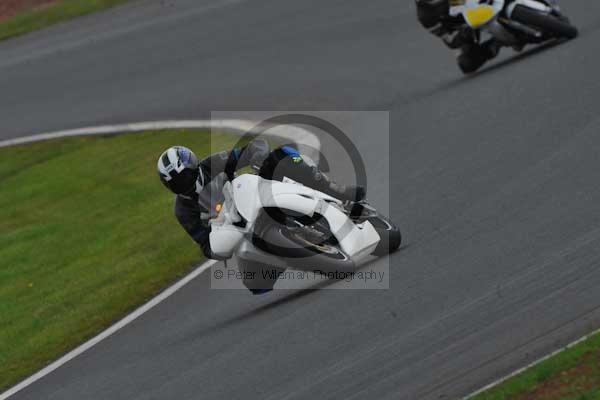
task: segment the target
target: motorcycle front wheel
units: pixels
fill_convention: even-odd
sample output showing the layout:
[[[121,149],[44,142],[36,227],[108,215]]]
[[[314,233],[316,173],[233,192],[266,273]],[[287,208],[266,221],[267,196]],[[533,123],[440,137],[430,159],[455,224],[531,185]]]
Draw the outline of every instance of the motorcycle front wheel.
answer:
[[[511,18],[516,21],[532,27],[538,28],[544,33],[554,38],[560,38],[573,39],[578,36],[578,29],[574,26],[565,18],[560,18],[556,16],[531,9],[521,5],[517,5],[512,12]]]
[[[402,235],[400,229],[396,226],[388,219],[383,216],[378,214],[377,216],[372,216],[367,219],[376,230],[380,237],[380,241],[375,249],[371,254],[375,256],[383,256],[395,252],[400,247],[402,240]]]
[[[254,238],[254,244],[259,248],[273,255],[284,258],[288,264],[300,269],[315,269],[349,271],[353,271],[356,267],[353,262],[344,252],[335,240],[333,235],[324,226],[321,232],[313,226],[290,225],[271,222],[263,229],[259,236]]]

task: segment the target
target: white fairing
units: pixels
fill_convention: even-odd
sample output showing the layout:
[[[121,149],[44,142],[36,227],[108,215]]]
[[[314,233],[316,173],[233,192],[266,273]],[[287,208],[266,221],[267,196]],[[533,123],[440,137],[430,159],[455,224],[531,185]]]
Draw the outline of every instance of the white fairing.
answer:
[[[325,209],[318,212],[325,217],[329,224],[331,230],[337,238],[340,245],[346,254],[355,259],[365,257],[372,253],[379,242],[380,238],[377,232],[369,222],[365,222],[360,225],[356,225],[349,221],[346,215],[337,208],[330,205],[326,205]]]
[[[464,0],[464,4],[452,5],[450,8],[450,15],[455,16],[463,13],[466,9],[470,8],[474,8],[480,6],[481,4],[480,0]],[[498,12],[502,11],[506,0],[495,0],[490,5]],[[461,2],[456,2],[459,3]]]
[[[236,178],[233,182],[233,195],[235,203],[240,214],[248,221],[255,221],[260,209],[267,207],[275,207],[293,210],[312,217],[317,204],[320,199],[338,203],[339,201],[330,196],[307,187],[289,180],[283,182],[267,180],[255,175],[246,174]]]
[[[255,175],[245,174],[233,180],[231,184],[225,185],[224,193],[231,198],[225,201],[225,205],[218,218],[211,222],[212,230],[210,236],[211,249],[218,256],[230,258],[243,241],[245,233],[251,230],[261,209],[268,207],[274,207],[300,213],[311,217],[316,213],[323,216],[328,222],[332,232],[336,237],[343,251],[354,261],[359,262],[364,258],[371,254],[379,242],[380,238],[377,232],[369,222],[365,222],[359,225],[353,223],[338,207],[341,203],[332,197],[320,192],[296,183],[288,183],[266,180]],[[247,222],[246,229],[231,224],[240,220],[240,214]]]
[[[245,233],[241,231],[233,226],[215,226],[214,224],[210,236],[210,241],[211,251],[216,255],[223,258],[231,258],[233,255],[235,250],[243,238]]]
[[[538,1],[532,0],[514,0],[507,8],[506,13],[509,18],[511,18],[515,7],[518,5],[524,6],[532,9],[548,13],[552,11],[551,7],[545,4]]]
[[[461,15],[465,16],[465,20],[469,23],[469,19],[467,18],[465,13],[470,10],[482,7],[480,0],[465,0],[454,2],[457,4],[451,6],[449,12],[450,16],[457,16]],[[494,18],[501,13],[503,9],[505,4],[505,0],[495,0],[490,4],[483,4],[492,8],[494,12],[493,16],[490,20]]]
[[[243,239],[245,234],[245,230],[233,224],[241,221],[231,194],[231,183],[227,182],[223,187],[223,193],[225,197],[225,202],[217,218],[210,221],[211,231],[209,238],[212,252],[216,255],[223,258],[231,258],[235,250]]]

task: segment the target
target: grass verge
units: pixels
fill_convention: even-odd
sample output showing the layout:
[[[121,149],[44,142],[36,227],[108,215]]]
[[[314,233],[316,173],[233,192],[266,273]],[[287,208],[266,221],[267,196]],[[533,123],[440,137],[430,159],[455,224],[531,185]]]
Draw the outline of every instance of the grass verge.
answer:
[[[42,8],[25,11],[0,23],[0,41],[13,37],[25,34],[35,30],[38,30],[57,23],[102,10],[121,4],[129,0],[59,0],[54,3]]]
[[[161,186],[156,174],[156,159],[164,149],[176,143],[193,148],[200,158],[212,150],[230,148],[239,139],[233,135],[211,134],[207,131],[163,131],[120,136],[56,140],[0,149],[0,392],[16,383],[108,326],[183,275],[201,260],[201,253],[177,223],[173,214],[173,196]]]
[[[473,398],[474,400],[600,400],[600,334],[596,334],[590,338],[554,356],[495,387]]]

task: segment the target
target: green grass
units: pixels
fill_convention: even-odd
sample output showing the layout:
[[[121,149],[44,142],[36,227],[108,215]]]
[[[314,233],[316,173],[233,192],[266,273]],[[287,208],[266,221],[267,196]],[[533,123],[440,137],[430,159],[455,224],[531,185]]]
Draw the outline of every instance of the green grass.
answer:
[[[596,334],[587,340],[554,356],[495,387],[473,398],[473,400],[505,400],[509,399],[548,400],[600,400],[600,334]]]
[[[71,138],[0,149],[0,390],[9,387],[111,324],[187,272],[202,259],[199,249],[179,226],[173,214],[173,196],[160,184],[156,172],[156,160],[164,149],[174,144],[188,145],[201,157],[213,149],[230,148],[239,138],[222,134],[209,135],[207,131],[174,131],[96,138]]]
[[[48,26],[84,15],[109,8],[123,3],[129,0],[60,0],[55,3],[46,7],[23,12],[0,23],[0,40],[3,40],[47,27]]]

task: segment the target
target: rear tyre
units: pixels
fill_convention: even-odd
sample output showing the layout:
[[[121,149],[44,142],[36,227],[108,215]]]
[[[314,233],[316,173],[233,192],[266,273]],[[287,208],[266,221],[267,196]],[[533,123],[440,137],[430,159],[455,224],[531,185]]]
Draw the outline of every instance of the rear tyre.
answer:
[[[468,75],[476,72],[486,61],[486,59],[479,59],[470,54],[464,53],[460,53],[457,59],[457,63],[459,67],[463,74]]]
[[[499,50],[496,43],[492,41],[487,41],[480,45],[476,44],[471,44],[463,46],[457,58],[457,62],[459,67],[464,74],[470,74],[475,72],[489,60],[495,57]]]
[[[266,293],[273,290],[274,286],[278,279],[280,274],[284,272],[286,268],[282,268],[248,260],[240,259],[239,262],[239,270],[242,274],[243,278],[243,283],[253,294],[258,295]]]
[[[514,8],[511,18],[526,25],[538,28],[551,37],[557,38],[575,39],[578,35],[578,29],[571,24],[566,18],[561,18],[519,5]]]

